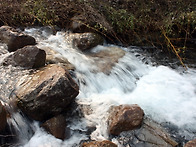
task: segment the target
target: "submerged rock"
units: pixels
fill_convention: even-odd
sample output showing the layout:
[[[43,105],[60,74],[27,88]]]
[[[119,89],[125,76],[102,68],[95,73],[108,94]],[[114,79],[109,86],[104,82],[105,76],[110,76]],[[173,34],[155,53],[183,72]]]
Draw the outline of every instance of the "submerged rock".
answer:
[[[7,123],[6,111],[4,107],[0,101],[0,132],[4,131]]]
[[[28,68],[37,68],[41,67],[45,65],[46,58],[46,54],[45,51],[40,49],[35,46],[27,46],[25,47],[16,51],[11,55],[4,59],[3,64],[3,65],[7,66],[6,65],[18,66]]]
[[[70,70],[74,71],[75,69],[74,65],[72,64],[65,58],[57,52],[47,47],[48,48],[42,48],[46,53],[46,63],[49,64],[57,64],[62,67],[66,69],[66,70]]]
[[[136,105],[125,105],[115,106],[111,108],[111,110],[110,115],[108,119],[108,128],[109,134],[114,135],[119,135],[121,132],[126,131],[132,130],[137,128],[140,127],[143,121],[144,112],[143,111],[139,106],[135,104]]]
[[[193,140],[192,140],[188,142],[183,146],[185,147],[196,147],[196,139],[195,139]]]
[[[94,141],[86,143],[82,143],[84,144],[80,147],[117,147],[117,145],[110,141],[106,140],[102,141]]]
[[[36,120],[40,120],[41,121],[46,120],[52,117],[61,113],[75,98],[78,95],[79,91],[79,87],[74,81],[66,70],[61,67],[57,65],[49,65],[42,69],[32,75],[18,87],[17,86],[16,94],[18,107],[26,114],[32,118]]]
[[[103,50],[101,50],[93,52],[88,54],[95,62],[95,63],[98,67],[100,71],[106,73],[104,74],[109,74],[114,66],[115,66],[115,64],[119,62],[117,61],[125,55],[125,51],[118,47],[114,46],[109,46],[111,47],[101,47],[105,49]],[[99,48],[99,47],[100,46],[96,47]]]
[[[0,28],[0,40],[2,43],[6,43],[8,47],[8,51],[11,52],[16,51],[18,49],[23,47],[27,45],[35,45],[36,43],[35,39],[32,37],[23,33],[20,31],[8,26],[3,26],[1,27]]]
[[[72,40],[73,46],[78,48],[79,49],[83,51],[86,50],[90,49],[98,45],[103,44],[104,40],[99,34],[93,33],[74,33],[76,34],[71,34],[67,36],[68,40]]]
[[[48,120],[44,123],[42,125],[43,128],[48,132],[57,138],[60,139],[64,140],[67,135],[66,129],[67,125],[66,127],[66,122],[65,117],[62,116],[64,115],[60,115],[56,116]]]

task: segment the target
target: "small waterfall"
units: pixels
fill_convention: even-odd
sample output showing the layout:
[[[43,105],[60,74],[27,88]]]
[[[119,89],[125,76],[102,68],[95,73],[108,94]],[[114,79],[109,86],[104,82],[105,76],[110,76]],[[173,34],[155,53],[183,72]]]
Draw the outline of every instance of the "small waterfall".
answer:
[[[23,146],[28,147],[35,147],[40,146],[45,147],[51,146],[65,147],[67,146],[72,147],[79,146],[80,141],[91,140],[103,140],[109,138],[107,131],[107,124],[106,122],[108,114],[107,112],[110,106],[122,104],[137,104],[141,106],[147,116],[160,123],[161,124],[170,124],[176,127],[178,135],[182,136],[187,140],[193,139],[196,136],[194,132],[196,131],[196,119],[195,115],[196,109],[196,69],[188,69],[186,72],[179,69],[174,70],[169,67],[161,65],[156,65],[139,52],[138,53],[136,47],[124,48],[107,44],[93,48],[91,51],[84,53],[72,47],[66,39],[64,32],[59,32],[55,35],[44,30],[36,29],[26,29],[25,32],[35,37],[38,43],[37,46],[40,48],[45,48],[47,47],[57,52],[75,66],[75,72],[74,70],[75,80],[80,88],[80,94],[76,97],[76,102],[83,112],[83,117],[73,115],[69,122],[69,127],[71,131],[71,137],[63,141],[57,139],[43,130],[36,121],[30,122],[26,119],[18,112],[14,113],[13,117],[10,121],[11,124],[18,124],[17,129],[25,131],[20,131],[20,136]],[[103,51],[109,50],[112,48],[118,48],[126,53],[114,64],[109,72],[101,72],[105,65],[109,65],[108,56],[91,56],[91,54]],[[12,71],[13,67],[7,67],[7,69],[0,67],[1,79],[3,84],[13,80],[7,80],[15,77],[16,73]],[[6,91],[5,96],[9,98],[11,91],[2,89],[6,87],[1,87],[1,91]],[[24,70],[20,72],[21,78],[29,72]],[[120,143],[114,138],[111,139],[120,146]],[[9,83],[9,85],[13,85],[16,83]]]
[[[8,134],[2,135],[6,137],[4,139],[3,136],[0,140],[1,145],[5,145],[10,146],[16,142],[17,146],[25,143],[32,137],[33,133],[32,127],[30,122],[20,111],[16,109],[15,102],[14,97],[13,99],[14,93],[15,88],[16,90],[16,84],[21,80],[28,74],[29,74],[29,71],[18,67],[14,67],[10,66],[0,66],[0,92],[1,90],[0,96],[0,100],[4,105],[5,106],[9,116],[7,119],[8,128],[7,129]],[[2,60],[0,63],[0,65],[4,58],[8,56],[13,53],[8,53],[0,56]]]

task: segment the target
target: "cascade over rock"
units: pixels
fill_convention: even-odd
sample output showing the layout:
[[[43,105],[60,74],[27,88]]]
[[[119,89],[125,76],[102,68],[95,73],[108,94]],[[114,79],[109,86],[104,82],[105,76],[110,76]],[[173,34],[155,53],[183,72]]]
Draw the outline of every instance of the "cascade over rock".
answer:
[[[4,107],[1,102],[0,100],[0,131],[1,133],[4,129],[5,131],[5,129],[7,122],[6,111]]]
[[[68,132],[65,132],[67,126],[66,125],[66,121],[64,116],[63,115],[60,115],[56,116],[48,120],[42,124],[42,127],[48,132],[57,138],[60,139],[64,140],[67,134],[66,133]]]
[[[46,63],[49,64],[57,64],[62,67],[66,69],[67,70],[73,70],[71,71],[75,70],[75,68],[73,64],[72,64],[65,58],[57,52],[48,47],[43,47],[45,48],[41,48],[46,52]]]
[[[119,135],[121,132],[126,131],[132,130],[137,128],[140,127],[143,121],[144,112],[143,111],[139,106],[135,104],[136,105],[123,105],[111,107],[110,112],[111,110],[110,115],[108,119],[108,126],[109,134],[115,135]]]
[[[50,118],[55,115],[57,115],[63,111],[75,98],[78,95],[79,91],[79,87],[74,81],[66,70],[59,66],[54,64],[55,65],[49,65],[40,70],[31,76],[17,88],[16,93],[18,107],[26,114],[33,119],[42,121]]]
[[[110,141],[106,140],[102,141],[94,141],[86,143],[82,143],[84,144],[80,147],[117,147],[117,145]]]
[[[35,46],[26,46],[25,48],[19,49],[12,54],[3,60],[3,65],[7,65],[18,66],[28,68],[37,68],[41,67],[45,65],[46,58],[46,54],[45,51],[40,49]]]
[[[0,40],[2,43],[6,43],[8,47],[8,51],[11,52],[16,51],[18,49],[23,47],[27,45],[35,45],[36,43],[35,39],[32,37],[23,33],[20,31],[8,26],[3,26],[1,27],[0,28]]]
[[[93,58],[98,67],[100,71],[106,73],[104,74],[109,74],[114,66],[115,66],[115,64],[119,62],[117,61],[125,55],[125,51],[118,47],[112,46],[110,47],[105,47],[105,50],[101,50],[97,52],[93,52],[89,54],[88,55]],[[106,57],[108,58],[105,58]]]

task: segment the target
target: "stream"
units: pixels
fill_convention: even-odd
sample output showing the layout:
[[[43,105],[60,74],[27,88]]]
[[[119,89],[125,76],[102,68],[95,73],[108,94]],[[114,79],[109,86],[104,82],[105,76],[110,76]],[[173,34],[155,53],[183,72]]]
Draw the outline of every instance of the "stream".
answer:
[[[58,31],[54,36],[51,31],[38,28],[33,28],[24,30],[24,32],[36,38],[38,48],[45,48],[47,47],[57,52],[75,66],[75,70],[73,74],[74,79],[80,87],[79,94],[76,99],[77,106],[88,106],[90,112],[86,112],[81,117],[76,114],[70,119],[68,125],[71,131],[70,137],[64,141],[57,139],[43,130],[37,121],[31,121],[27,119],[19,112],[15,112],[9,120],[9,124],[11,124],[16,128],[20,144],[15,146],[34,147],[75,147],[85,140],[101,140],[110,139],[120,147],[123,146],[115,137],[111,138],[107,132],[107,124],[106,122],[108,114],[107,112],[110,106],[125,104],[137,104],[144,110],[145,115],[167,128],[169,132],[174,133],[173,136],[177,141],[180,137],[183,143],[196,137],[196,69],[192,68],[185,69],[181,67],[171,68],[171,66],[158,63],[153,56],[137,47],[132,46],[127,48],[108,44],[100,45],[92,49],[88,52],[82,52],[74,48],[70,45],[69,41],[65,39],[65,32]],[[91,53],[95,53],[115,47],[117,47],[124,51],[125,55],[114,65],[109,73],[100,72],[100,65],[97,61],[97,58],[93,58],[88,55]],[[0,91],[6,91],[2,89],[13,89],[8,85],[14,85],[13,83],[9,83],[15,72],[19,73],[19,69],[13,69],[13,67],[7,67],[6,72],[0,66],[1,76],[4,79],[0,81]],[[108,64],[107,59],[107,55],[101,59],[102,61],[101,65]],[[24,71],[19,75],[24,76],[30,71]],[[11,91],[8,90],[10,93],[0,94],[9,97]],[[7,83],[8,88],[1,86],[6,83]],[[11,70],[14,70],[13,75],[9,75]],[[91,130],[89,134],[89,128],[94,128]],[[14,81],[17,83],[20,78]]]

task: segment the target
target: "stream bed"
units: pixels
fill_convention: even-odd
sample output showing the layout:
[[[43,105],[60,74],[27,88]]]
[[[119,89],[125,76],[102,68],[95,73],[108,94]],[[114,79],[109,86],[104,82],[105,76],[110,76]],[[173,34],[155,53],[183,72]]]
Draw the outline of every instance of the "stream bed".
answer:
[[[70,45],[69,41],[65,39],[65,32],[57,32],[54,36],[50,31],[42,29],[30,28],[32,29],[25,29],[25,33],[26,33],[36,38],[38,48],[49,48],[57,52],[59,56],[67,59],[70,63],[74,65],[75,69],[73,73],[74,80],[79,84],[79,94],[76,99],[76,104],[81,107],[85,106],[90,109],[82,114],[83,117],[77,115],[77,111],[70,119],[68,125],[71,131],[70,138],[64,141],[57,139],[43,130],[36,121],[30,121],[23,116],[20,112],[15,112],[14,117],[9,120],[11,125],[17,126],[20,143],[15,146],[34,147],[75,147],[85,140],[101,140],[110,139],[120,147],[124,147],[125,145],[121,142],[120,142],[118,137],[112,137],[107,134],[107,120],[108,114],[107,112],[110,106],[125,104],[138,104],[144,111],[145,115],[165,127],[174,139],[183,145],[187,141],[196,138],[196,69],[192,68],[185,69],[181,67],[174,68],[161,64],[145,51],[141,52],[141,48],[133,46],[126,48],[109,44],[100,45],[87,52],[82,52],[74,48]],[[96,57],[89,56],[91,54],[110,49],[113,48],[118,48],[126,53],[112,66],[111,70],[107,72],[103,72],[103,67],[107,68],[110,63],[108,60],[108,56]],[[14,78],[14,73],[18,72],[16,68],[12,73],[13,67],[7,67],[6,71],[0,66],[1,76],[0,91],[8,91],[9,93],[0,93],[8,98],[12,90],[4,90],[10,88],[9,85],[14,85],[11,79]],[[24,76],[30,71],[23,71],[19,75]],[[133,146],[132,144],[127,143],[126,147]],[[89,128],[94,128],[89,132]],[[7,83],[8,88],[4,86]],[[18,80],[20,80],[18,73]]]

